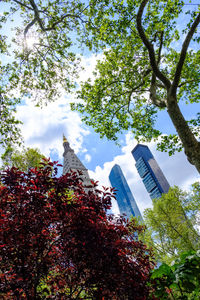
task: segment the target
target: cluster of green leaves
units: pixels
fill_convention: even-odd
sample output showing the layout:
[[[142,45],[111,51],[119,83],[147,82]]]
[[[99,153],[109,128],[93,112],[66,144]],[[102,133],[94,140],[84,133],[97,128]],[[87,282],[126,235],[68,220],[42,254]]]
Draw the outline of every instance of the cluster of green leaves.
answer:
[[[168,152],[169,156],[173,155],[176,151],[178,152],[182,151],[182,144],[177,134],[171,134],[167,135],[163,135],[160,137],[160,141],[157,144],[157,149],[161,151],[162,152]],[[192,119],[188,121],[188,123],[195,137],[199,138],[200,130],[200,113],[197,113],[197,115],[195,119]],[[196,101],[198,99],[197,97]]]
[[[195,251],[183,252],[175,262],[170,266],[164,263],[159,266],[159,268],[155,269],[152,273],[151,279],[155,288],[154,295],[160,299],[164,300],[165,299],[198,300],[200,293],[200,251]]]
[[[199,249],[200,245],[200,233],[196,228],[200,224],[199,220],[200,200],[200,183],[196,183],[192,185],[192,189],[190,193],[184,192],[177,187],[171,188],[167,194],[163,194],[159,199],[153,199],[153,208],[144,210],[144,221],[148,230],[145,230],[144,239],[148,246],[153,248],[157,260],[163,262],[170,263],[180,255],[184,251],[194,251]]]
[[[35,148],[26,148],[28,149],[23,148],[22,151],[16,150],[11,147],[7,147],[6,151],[4,153],[1,157],[3,165],[2,164],[2,169],[9,166],[10,167],[15,167],[21,170],[22,171],[28,171],[29,168],[33,168],[38,167],[45,157],[41,153],[39,149]]]
[[[97,66],[98,72],[95,73],[96,78],[93,85],[90,80],[82,85],[82,90],[78,92],[79,98],[84,99],[84,103],[76,104],[71,104],[72,109],[76,109],[83,114],[83,121],[88,125],[95,127],[95,131],[99,133],[101,137],[105,136],[109,139],[113,140],[117,140],[117,134],[123,130],[131,129],[134,134],[136,139],[150,141],[152,136],[156,137],[160,135],[160,131],[154,128],[157,114],[157,108],[146,101],[146,91],[148,91],[148,84],[150,83],[147,53],[140,53],[143,58],[142,63],[137,56],[137,51],[133,52],[135,50],[130,51],[134,46],[134,39],[129,46],[125,45],[119,49],[119,48],[110,50],[104,52],[104,60],[98,62]],[[138,69],[143,68],[143,72],[138,73]],[[146,80],[144,80],[144,73],[146,73]],[[135,95],[134,100],[133,99],[133,94]]]
[[[20,123],[21,125],[21,122],[15,118],[16,106],[18,101],[15,99],[11,100],[7,95],[2,96],[3,92],[1,94],[1,86],[0,88],[0,138],[0,143],[4,148],[8,145],[15,144],[16,142],[20,145],[22,142],[21,132],[19,126]]]

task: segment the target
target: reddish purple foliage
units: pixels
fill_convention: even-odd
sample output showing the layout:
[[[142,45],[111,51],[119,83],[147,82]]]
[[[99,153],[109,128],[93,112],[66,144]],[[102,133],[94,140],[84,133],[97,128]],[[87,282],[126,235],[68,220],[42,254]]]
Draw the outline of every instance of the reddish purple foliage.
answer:
[[[143,228],[134,224],[125,224],[123,219],[115,219],[111,216],[106,216],[106,210],[111,207],[112,191],[106,189],[102,192],[96,189],[96,183],[91,183],[95,188],[85,191],[75,172],[56,178],[57,171],[56,162],[52,163],[47,160],[39,169],[30,169],[28,173],[22,172],[15,168],[5,170],[1,175],[0,198],[1,204],[0,208],[1,218],[1,243],[0,247],[1,255],[1,277],[0,290],[6,299],[41,299],[41,294],[38,287],[42,281],[47,287],[42,291],[47,294],[45,299],[147,299],[149,289],[146,284],[149,278],[149,274],[152,267],[151,257],[143,243],[136,238],[137,234]]]

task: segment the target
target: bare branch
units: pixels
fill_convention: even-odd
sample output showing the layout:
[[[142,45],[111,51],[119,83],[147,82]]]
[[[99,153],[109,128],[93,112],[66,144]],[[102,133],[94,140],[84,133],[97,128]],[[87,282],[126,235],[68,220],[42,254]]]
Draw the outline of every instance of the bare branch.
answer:
[[[160,34],[160,44],[158,54],[157,64],[159,64],[161,59],[161,54],[163,43],[164,32],[162,31]]]
[[[69,17],[70,18],[75,18],[80,19],[83,23],[84,21],[79,14],[75,14],[67,13],[62,15],[57,21],[52,24],[52,26],[48,27],[44,27],[44,26],[39,14],[42,11],[38,10],[38,9],[37,5],[36,5],[34,0],[29,0],[33,10],[34,10],[35,15],[35,19],[36,19],[42,31],[50,31],[55,29],[57,25],[63,22],[63,20]],[[83,11],[88,7],[86,7],[81,11]]]
[[[112,122],[117,112],[121,110],[121,109],[127,105],[127,103],[126,103],[122,105],[113,112],[110,122],[111,125],[112,123]]]
[[[84,20],[78,15],[74,14],[63,14],[65,15],[61,16],[59,20],[54,23],[53,23],[51,27],[46,27],[46,28],[40,25],[40,22],[39,24],[42,30],[45,31],[50,31],[55,29],[58,24],[62,23],[62,21],[68,17],[73,18],[75,18],[80,19],[84,24]]]
[[[131,97],[134,92],[137,92],[137,89],[143,86],[145,82],[145,80],[142,81],[142,82],[135,87],[133,88],[129,91],[127,91],[115,97],[124,95],[128,93],[129,94],[128,99],[128,103],[126,103],[121,106],[113,112],[110,123],[111,124],[117,112],[121,110],[123,107],[127,106],[128,108],[128,112],[132,117],[132,114],[130,110]],[[148,69],[145,75],[145,76],[149,74],[151,71],[152,70]]]
[[[36,23],[37,19],[35,17],[26,27],[24,31],[24,36],[26,39],[26,36],[30,28]]]
[[[34,1],[35,0],[29,0],[30,3],[33,9],[35,14],[35,18],[37,19],[38,23],[40,26],[43,31],[43,29],[44,27],[41,18],[40,20],[39,12],[38,8]]]
[[[25,4],[20,1],[16,0],[14,0],[12,1],[22,6],[27,8],[27,9],[31,10],[33,9],[29,6]]]
[[[185,85],[186,84],[191,83],[197,81],[195,79],[193,80],[189,80],[185,81],[178,85],[179,88]]]
[[[128,112],[133,118],[133,116],[130,110],[130,105],[131,101],[132,91],[129,95],[128,108]]]
[[[143,0],[140,6],[138,11],[136,20],[137,24],[137,29],[140,37],[147,49],[149,54],[150,63],[154,73],[155,73],[156,77],[158,77],[163,83],[166,87],[168,89],[170,88],[171,84],[170,80],[159,70],[158,65],[156,61],[154,49],[152,44],[148,39],[144,31],[141,21],[144,9],[148,1],[149,0]]]
[[[144,73],[145,74],[141,77],[143,78],[142,82],[135,87],[132,88],[129,84],[127,84],[125,80],[114,80],[101,89],[101,91],[103,91],[110,87],[110,86],[115,84],[117,83],[121,83],[126,84],[130,87],[131,91],[131,94],[134,90],[135,92],[139,87],[143,86],[145,82],[144,78],[149,75],[152,71],[151,69],[147,69]],[[127,93],[126,91],[124,94]],[[122,95],[121,93],[120,95]]]
[[[173,226],[170,216],[161,206],[160,208],[161,212],[165,214],[164,215],[168,218],[169,225],[171,226],[172,230],[174,230],[178,235],[180,237],[187,243],[188,242],[184,236],[180,233],[175,226]],[[189,244],[191,244],[191,248],[194,250],[195,250],[191,243]],[[190,243],[190,240],[189,241]]]
[[[174,78],[171,88],[171,94],[174,95],[175,95],[180,79],[182,70],[187,53],[188,47],[196,29],[200,22],[200,13],[199,13],[196,18],[191,27],[186,37],[182,46],[182,50],[181,51],[179,60],[177,66]]]

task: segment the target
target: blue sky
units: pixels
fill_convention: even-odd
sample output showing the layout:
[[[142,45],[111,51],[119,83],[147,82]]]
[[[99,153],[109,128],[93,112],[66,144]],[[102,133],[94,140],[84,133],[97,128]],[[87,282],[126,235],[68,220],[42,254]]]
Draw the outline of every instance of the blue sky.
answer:
[[[63,159],[62,154],[63,154],[62,135],[65,134],[75,152],[88,169],[90,175],[94,180],[98,180],[100,185],[109,186],[108,174],[115,163],[119,164],[126,178],[141,212],[146,208],[151,206],[151,201],[136,170],[134,160],[130,152],[136,144],[136,142],[130,132],[126,132],[120,136],[121,147],[116,146],[114,142],[108,141],[105,139],[100,139],[98,134],[96,134],[92,128],[87,127],[81,122],[81,118],[77,112],[70,112],[69,102],[76,101],[74,94],[63,94],[59,100],[42,108],[35,107],[33,102],[26,100],[18,108],[17,113],[17,117],[23,121],[22,130],[26,147],[37,147],[45,155],[62,163]],[[189,185],[199,179],[199,175],[194,167],[188,163],[184,153],[178,153],[171,157],[167,154],[156,151],[156,145],[154,142],[147,144],[164,173],[171,186],[177,185],[188,190]],[[87,51],[82,61],[85,70],[80,73],[80,82],[91,76],[96,62],[102,56],[89,55]],[[166,112],[161,112],[157,125],[165,133],[174,132],[173,126]],[[182,110],[186,118],[194,116],[199,110],[199,105],[195,104],[191,106],[181,106]],[[114,204],[113,212],[118,212],[116,204]]]

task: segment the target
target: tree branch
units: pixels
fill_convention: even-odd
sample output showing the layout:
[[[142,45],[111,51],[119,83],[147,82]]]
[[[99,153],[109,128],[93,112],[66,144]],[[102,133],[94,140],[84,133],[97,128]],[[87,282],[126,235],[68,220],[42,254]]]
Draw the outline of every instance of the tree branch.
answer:
[[[33,9],[29,6],[25,4],[20,1],[16,0],[14,0],[12,1],[22,6],[27,8],[27,9],[31,10]]]
[[[148,1],[149,0],[143,0],[139,8],[137,15],[136,21],[137,25],[137,29],[140,37],[147,49],[149,54],[150,63],[154,73],[155,73],[156,77],[158,77],[163,83],[166,87],[168,89],[170,88],[171,84],[170,80],[159,70],[156,60],[155,55],[154,49],[152,44],[148,39],[143,29],[141,21],[144,9]]]
[[[111,117],[110,124],[111,125],[114,118],[117,112],[121,110],[121,109],[127,105],[127,103],[126,103],[122,105],[114,111]]]
[[[192,249],[193,250],[195,250],[192,244],[188,238],[188,240],[177,230],[175,226],[174,227],[171,221],[170,215],[161,207],[160,209],[162,213],[163,212],[165,216],[166,214],[167,219],[168,217],[169,226],[171,226],[172,230],[174,230],[178,235],[180,237],[184,240],[185,243],[186,241],[186,244],[189,242]]]
[[[155,106],[162,108],[166,107],[166,104],[164,100],[159,100],[157,97],[157,88],[156,77],[154,73],[153,72],[152,77],[150,89],[150,98]]]
[[[200,22],[200,13],[199,13],[196,18],[191,27],[186,37],[182,46],[182,48],[179,60],[177,66],[173,82],[171,88],[171,94],[174,95],[175,95],[180,79],[182,70],[187,53],[188,47],[195,31]]]
[[[186,81],[185,81],[178,85],[179,88],[185,85],[186,84],[191,83],[197,81],[195,80],[188,80]]]
[[[42,31],[49,31],[54,30],[56,26],[62,22],[67,17],[80,19],[83,23],[85,21],[79,16],[81,15],[67,13],[62,15],[57,21],[52,24],[52,26],[48,27],[44,27],[44,26],[39,14],[41,12],[38,9],[37,5],[36,5],[34,0],[29,0],[33,10],[34,10],[35,15],[35,19],[36,19]],[[86,7],[81,11],[83,11],[88,7]],[[30,25],[32,23],[31,21]]]
[[[24,31],[24,36],[26,40],[26,36],[30,28],[36,23],[37,19],[35,17],[26,27]]]
[[[66,14],[65,14],[62,16],[61,17],[59,20],[54,23],[53,23],[51,27],[48,27],[44,28],[46,27],[42,27],[40,28],[44,31],[49,31],[54,30],[56,26],[62,22],[66,17],[67,19],[67,17],[80,19],[83,23],[84,21],[79,15],[73,14],[68,14],[70,13]]]
[[[159,64],[161,59],[161,54],[163,43],[163,38],[164,34],[163,30],[160,34],[160,44],[158,52],[158,55],[157,64]]]
[[[30,3],[33,9],[35,14],[35,18],[38,22],[39,25],[42,30],[44,29],[44,27],[39,15],[39,11],[37,5],[36,5],[34,0],[29,0]]]

